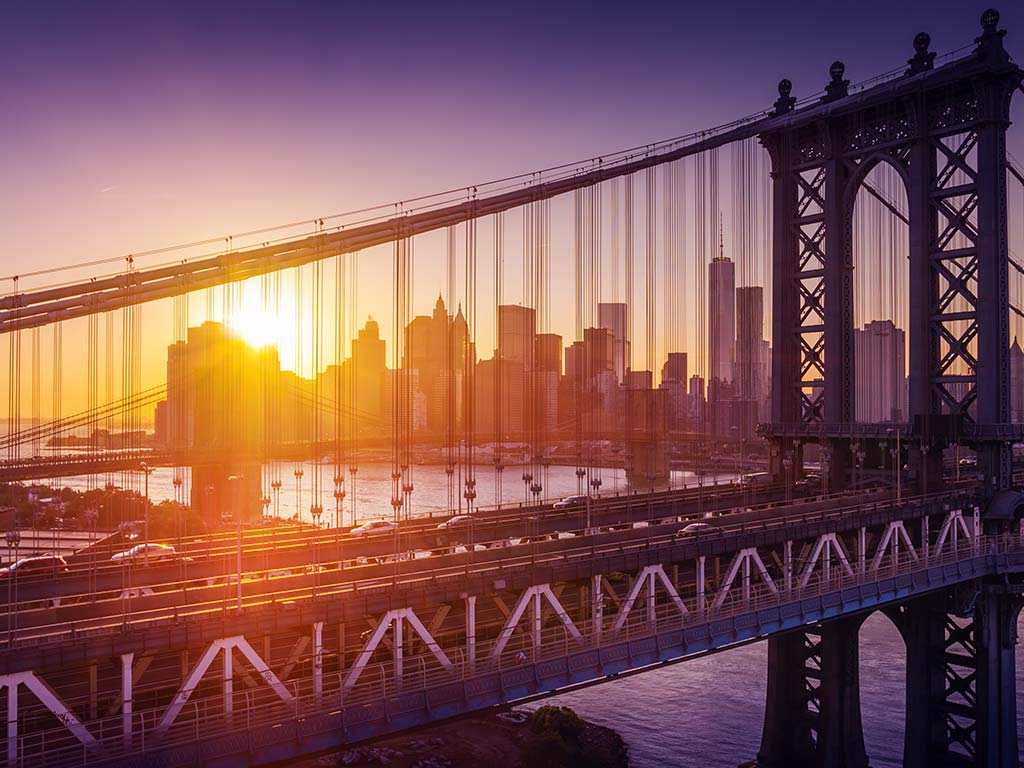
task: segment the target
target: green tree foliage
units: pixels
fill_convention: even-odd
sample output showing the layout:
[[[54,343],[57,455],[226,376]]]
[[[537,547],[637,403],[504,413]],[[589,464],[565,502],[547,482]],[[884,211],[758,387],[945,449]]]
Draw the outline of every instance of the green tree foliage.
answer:
[[[582,738],[585,730],[585,724],[570,707],[544,706],[534,712],[529,721],[529,735],[524,752],[524,763],[532,768],[600,768],[602,762],[597,755],[590,754]]]

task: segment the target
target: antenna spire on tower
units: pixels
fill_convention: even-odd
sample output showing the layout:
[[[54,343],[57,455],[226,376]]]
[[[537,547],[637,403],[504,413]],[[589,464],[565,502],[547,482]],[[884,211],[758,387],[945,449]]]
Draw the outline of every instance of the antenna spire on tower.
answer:
[[[719,215],[720,222],[719,220],[719,258],[724,260],[724,246],[723,223],[723,216],[720,210]]]

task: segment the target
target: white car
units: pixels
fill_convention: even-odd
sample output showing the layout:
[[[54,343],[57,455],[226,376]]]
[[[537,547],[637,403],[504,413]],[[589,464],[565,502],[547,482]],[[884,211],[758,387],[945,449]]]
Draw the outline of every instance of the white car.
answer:
[[[380,520],[370,521],[364,523],[351,529],[348,534],[365,538],[370,536],[381,535],[393,532],[397,529],[397,525],[381,518]]]
[[[676,536],[681,537],[689,537],[693,536],[708,537],[721,536],[723,533],[721,529],[709,523],[703,522],[692,522],[677,532]]]
[[[566,497],[558,501],[553,504],[553,509],[569,509],[587,504],[588,496],[584,495],[575,495]]]
[[[128,550],[114,554],[110,560],[114,562],[120,562],[135,563],[141,561],[157,561],[173,559],[176,555],[176,551],[173,546],[155,543],[144,543],[135,546]]]
[[[473,518],[469,515],[457,515],[441,523],[436,528],[442,530],[448,529],[452,529],[468,525]]]

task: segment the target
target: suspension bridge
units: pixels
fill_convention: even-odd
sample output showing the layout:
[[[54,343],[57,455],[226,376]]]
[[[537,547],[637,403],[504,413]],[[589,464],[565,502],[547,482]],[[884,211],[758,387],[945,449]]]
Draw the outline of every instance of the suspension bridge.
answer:
[[[758,766],[868,766],[859,703],[858,628],[876,610],[892,620],[907,646],[905,767],[1019,765],[1014,650],[1024,591],[1024,502],[1013,447],[1024,440],[1024,245],[1024,174],[1007,147],[1012,100],[1024,77],[1008,53],[996,11],[986,11],[974,42],[941,57],[919,33],[900,67],[854,86],[834,61],[820,91],[799,100],[783,79],[770,107],[727,125],[563,166],[387,205],[116,258],[84,261],[9,277],[0,304],[0,342],[9,360],[2,483],[37,482],[50,493],[72,478],[96,498],[118,486],[135,501],[87,511],[103,533],[50,572],[14,567],[2,573],[9,600],[0,622],[5,758],[9,766],[260,766],[768,639],[768,688]],[[170,556],[113,557],[149,537],[149,474],[160,466],[172,475]],[[368,500],[364,467],[387,464],[390,496]],[[295,519],[275,520],[287,473],[295,480]],[[568,468],[576,495],[556,505],[557,469]],[[9,561],[18,563],[17,509],[7,538]],[[126,525],[145,515],[141,541]]]

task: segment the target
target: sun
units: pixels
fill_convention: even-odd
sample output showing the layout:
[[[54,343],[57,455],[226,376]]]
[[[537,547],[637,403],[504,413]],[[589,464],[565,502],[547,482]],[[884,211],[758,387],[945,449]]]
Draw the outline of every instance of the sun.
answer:
[[[278,345],[280,341],[280,325],[272,312],[256,303],[252,302],[239,307],[235,308],[230,317],[228,326],[248,344],[255,348]]]

